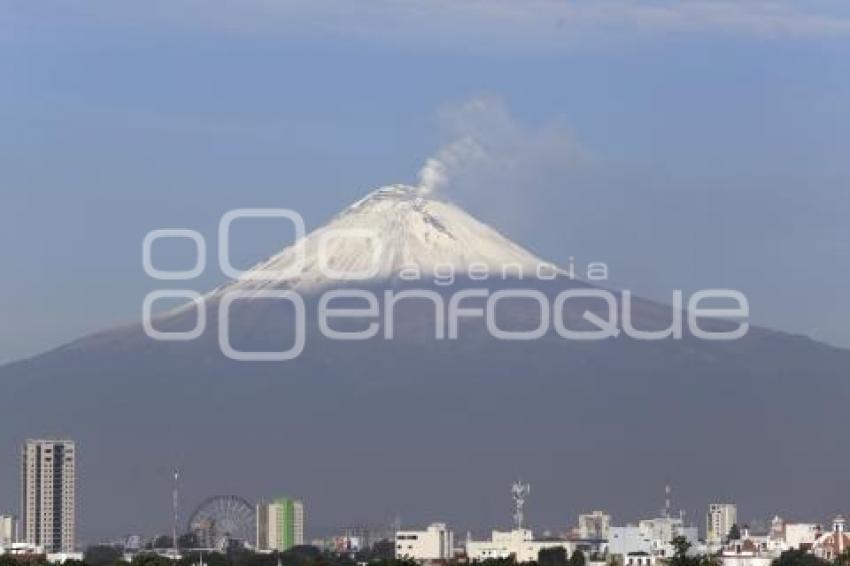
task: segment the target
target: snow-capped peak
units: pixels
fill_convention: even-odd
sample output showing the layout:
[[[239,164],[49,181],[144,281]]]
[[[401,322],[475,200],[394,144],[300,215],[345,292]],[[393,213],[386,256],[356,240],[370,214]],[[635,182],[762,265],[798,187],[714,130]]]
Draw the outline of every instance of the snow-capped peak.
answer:
[[[387,280],[418,271],[424,278],[451,268],[459,277],[471,270],[482,270],[484,265],[494,274],[501,274],[505,270],[515,274],[519,268],[527,276],[533,276],[540,265],[552,266],[468,214],[456,205],[435,198],[428,192],[412,186],[398,184],[379,188],[345,209],[326,224],[310,233],[296,243],[250,269],[226,288],[257,288],[284,287],[301,289],[331,285],[344,281],[368,279]],[[300,269],[296,268],[300,256]]]

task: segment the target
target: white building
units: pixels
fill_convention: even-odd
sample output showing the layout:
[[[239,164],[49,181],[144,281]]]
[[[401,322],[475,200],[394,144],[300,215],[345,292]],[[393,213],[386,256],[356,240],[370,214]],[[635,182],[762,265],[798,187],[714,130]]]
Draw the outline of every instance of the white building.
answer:
[[[785,548],[785,542],[776,540],[776,531],[778,527],[776,517],[772,523],[770,533],[763,535],[753,535],[745,525],[741,530],[740,539],[728,541],[720,553],[720,560],[723,566],[770,566],[773,560],[778,557]]]
[[[9,547],[14,543],[18,542],[17,525],[17,518],[11,515],[4,515],[0,514],[0,547]]]
[[[657,559],[652,554],[641,551],[634,551],[636,552],[631,552],[623,556],[622,562],[623,566],[655,566],[657,563]]]
[[[578,537],[585,540],[602,540],[608,538],[611,519],[610,515],[600,510],[595,510],[587,514],[580,514],[578,518]]]
[[[817,537],[812,548],[812,553],[818,557],[830,561],[841,555],[850,548],[850,536],[846,531],[846,520],[839,514],[833,521],[831,530]]]
[[[813,523],[784,523],[784,541],[788,549],[799,549],[805,546],[809,548],[814,544],[816,540],[822,533],[821,525]]]
[[[69,560],[82,561],[84,557],[83,552],[73,552],[45,553],[43,547],[24,542],[17,542],[4,547],[0,547],[0,555],[7,554],[28,559],[44,557],[48,563],[55,564],[62,564]]]
[[[706,516],[706,542],[710,545],[719,545],[724,542],[732,526],[737,523],[737,508],[735,504],[725,503],[717,503],[709,505],[709,510]]]
[[[537,561],[540,550],[560,547],[565,549],[569,557],[575,550],[576,542],[564,540],[535,540],[532,531],[528,529],[515,529],[511,531],[492,531],[490,540],[484,541],[478,541],[468,540],[466,544],[466,553],[470,561],[482,561],[495,558],[507,558],[514,556],[517,563]]]
[[[772,520],[769,533],[766,538],[766,545],[769,551],[777,558],[784,550],[805,550],[811,548],[822,533],[822,528],[820,524],[812,523],[787,523],[780,516],[775,516]]]
[[[7,554],[17,556],[21,556],[44,555],[45,553],[43,547],[24,542],[17,542],[5,547],[0,547],[0,555]]]
[[[643,552],[649,554],[652,550],[652,538],[637,525],[627,525],[625,526],[612,526],[609,528],[608,549],[610,554],[624,557],[630,553]]]
[[[659,517],[659,518],[640,520],[638,527],[650,541],[650,553],[659,558],[668,558],[674,554],[675,549],[671,543],[677,537],[684,537],[692,546],[698,544],[698,528],[693,526],[686,526],[682,517]]]
[[[44,557],[48,563],[55,564],[61,564],[69,560],[82,561],[84,556],[82,552],[70,552],[46,553],[43,547],[25,542],[17,542],[4,546],[0,546],[0,555],[7,554],[13,556],[24,558],[26,563],[32,559],[36,558]]]
[[[723,551],[720,556],[720,561],[723,566],[770,566],[774,559],[773,555],[751,551],[743,551],[737,552]]]
[[[46,558],[49,563],[54,564],[62,564],[69,560],[78,561],[82,561],[84,557],[83,553],[79,552],[62,552],[60,553],[53,553],[47,554]]]
[[[423,531],[404,530],[397,531],[395,535],[395,557],[401,559],[424,560],[441,560],[453,558],[454,546],[453,534],[444,523],[432,523]]]
[[[647,560],[641,557],[645,554],[658,559],[669,558],[675,550],[670,542],[677,537],[684,536],[693,546],[698,544],[698,528],[685,525],[682,517],[660,517],[638,521],[638,525],[616,526],[609,527],[608,552],[612,555],[618,555],[625,558],[631,555],[636,566],[639,560],[642,566]],[[628,564],[628,560],[624,560],[624,564]]]
[[[22,523],[24,530],[23,541],[32,545],[43,547],[46,553],[72,553],[75,545],[75,461],[76,453],[74,441],[65,440],[46,440],[30,439],[25,442],[22,451]]]

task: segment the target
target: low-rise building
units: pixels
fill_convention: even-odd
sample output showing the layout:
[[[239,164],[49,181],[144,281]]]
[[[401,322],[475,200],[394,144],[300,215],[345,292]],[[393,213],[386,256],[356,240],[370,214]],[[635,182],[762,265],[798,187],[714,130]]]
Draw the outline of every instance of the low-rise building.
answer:
[[[84,557],[83,553],[79,552],[61,552],[59,553],[50,553],[46,555],[47,561],[52,564],[63,564],[68,561],[82,561]]]
[[[577,533],[579,538],[586,540],[602,540],[608,538],[611,519],[610,515],[600,510],[595,510],[590,513],[579,515]]]
[[[745,525],[740,531],[740,538],[728,541],[724,546],[719,556],[721,563],[725,566],[770,566],[773,560],[779,556],[784,548],[784,542],[778,545],[774,534],[775,525],[772,525],[770,533],[761,535],[751,533],[749,528]]]
[[[623,566],[656,566],[657,560],[652,554],[642,551],[636,551],[634,552],[630,552],[623,556]]]
[[[644,519],[639,522],[638,527],[650,541],[650,553],[654,556],[660,558],[668,558],[674,554],[675,550],[671,542],[678,537],[684,537],[692,546],[698,543],[698,528],[694,526],[686,526],[682,517],[661,517],[650,519]]]
[[[669,558],[675,551],[670,541],[682,535],[695,548],[698,543],[698,531],[697,527],[685,525],[682,517],[659,517],[639,521],[638,525],[614,526],[609,527],[608,548],[608,553],[621,558],[624,564],[628,564],[627,556],[631,555],[635,564],[644,554],[653,557],[653,560]],[[646,561],[641,558],[641,565]]]
[[[489,559],[509,558],[513,556],[518,563],[524,562],[537,561],[539,552],[544,549],[561,547],[565,549],[568,556],[572,554],[580,542],[553,538],[536,540],[532,531],[528,529],[515,529],[511,531],[492,531],[490,540],[478,541],[470,540],[466,541],[466,554],[470,561],[483,561]]]
[[[769,566],[775,558],[769,554],[763,553],[758,551],[745,549],[737,552],[734,551],[724,550],[719,557],[723,566]]]
[[[630,553],[635,553],[639,552],[650,553],[652,549],[652,541],[648,534],[636,525],[628,525],[624,526],[612,526],[609,528],[608,549],[610,554],[624,557]]]
[[[800,524],[786,523],[779,517],[774,517],[771,522],[769,532],[762,534],[753,533],[747,525],[741,526],[739,538],[730,540],[725,543],[719,556],[723,566],[768,566],[785,551],[794,549],[808,551],[813,547],[809,542],[804,542],[810,538],[812,533],[821,530],[813,524]]]
[[[433,523],[424,530],[400,530],[395,533],[395,556],[399,559],[408,559],[424,561],[431,560],[443,560],[452,558],[454,553],[454,545],[453,534],[444,523]]]
[[[784,523],[783,528],[783,539],[788,549],[810,549],[818,538],[822,535],[822,528],[820,524],[812,523]]]
[[[816,539],[812,547],[812,553],[821,558],[827,560],[832,560],[844,553],[844,551],[850,549],[850,536],[845,531],[846,522],[842,515],[838,515],[833,521],[831,531],[820,536]]]
[[[16,542],[4,547],[0,547],[0,555],[7,554],[17,556],[45,556],[45,551],[44,547],[27,542]]]
[[[12,515],[0,514],[0,547],[7,547],[14,543],[18,542],[17,537],[18,537],[17,530],[18,530],[16,517]]]

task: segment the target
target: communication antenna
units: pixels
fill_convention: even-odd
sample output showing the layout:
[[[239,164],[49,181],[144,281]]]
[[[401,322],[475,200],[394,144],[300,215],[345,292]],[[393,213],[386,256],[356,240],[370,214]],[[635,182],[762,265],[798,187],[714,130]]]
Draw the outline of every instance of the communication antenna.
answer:
[[[664,518],[670,518],[671,516],[670,512],[671,506],[671,487],[669,481],[665,484],[665,495]]]
[[[174,472],[173,497],[173,518],[172,541],[172,547],[175,559],[178,554],[178,537],[179,505],[179,469],[175,468]]]
[[[523,528],[524,514],[523,509],[526,497],[530,494],[530,484],[517,481],[513,483],[511,491],[515,509],[513,516],[516,528],[518,530]]]

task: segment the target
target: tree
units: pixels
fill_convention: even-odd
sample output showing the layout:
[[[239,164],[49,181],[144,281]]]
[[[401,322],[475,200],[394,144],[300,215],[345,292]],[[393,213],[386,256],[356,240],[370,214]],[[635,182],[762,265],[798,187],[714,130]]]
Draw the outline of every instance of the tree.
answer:
[[[114,546],[106,545],[93,545],[86,548],[84,555],[84,561],[87,566],[116,566],[124,563],[122,550]]]
[[[555,546],[541,549],[538,554],[538,566],[567,566],[568,564],[566,549],[562,546]]]
[[[50,566],[46,559],[45,555],[35,555],[15,556],[7,554],[0,555],[0,566]]]
[[[384,539],[375,542],[372,546],[371,551],[372,556],[370,557],[374,560],[392,560],[395,556],[395,544],[392,540]]]
[[[717,558],[713,556],[704,554],[692,556],[687,555],[693,545],[683,536],[677,536],[670,542],[674,549],[674,554],[667,566],[718,566],[719,562]]]
[[[671,544],[674,548],[674,555],[670,562],[670,566],[689,566],[687,555],[692,545],[687,539],[686,537],[680,535],[674,538],[671,542]]]
[[[181,552],[181,558],[178,562],[178,566],[192,566],[201,563],[201,558],[203,558],[203,563],[207,566],[228,566],[228,560],[221,552],[203,552],[193,551],[191,552]]]
[[[282,558],[291,558],[300,563],[317,560],[321,555],[321,551],[317,547],[309,545],[297,545],[299,546],[294,546],[283,553]]]
[[[830,566],[829,562],[823,559],[817,557],[803,550],[796,549],[786,551],[781,553],[780,557],[776,559],[772,562],[772,566]]]
[[[154,553],[140,553],[133,557],[131,564],[133,566],[173,566],[172,560],[164,556]]]
[[[850,566],[850,549],[846,549],[843,553],[836,557],[833,562],[834,566]]]
[[[263,554],[253,552],[247,549],[230,549],[227,554],[226,564],[229,566],[277,566],[279,558],[283,556],[277,553]],[[290,566],[292,562],[285,562],[281,560],[282,563]]]
[[[419,566],[418,562],[414,560],[408,559],[398,559],[392,558],[390,559],[380,559],[369,562],[369,566]]]
[[[731,541],[736,540],[741,540],[741,532],[739,527],[737,524],[733,524],[730,529],[727,538],[727,540]]]
[[[188,549],[199,548],[200,546],[197,535],[193,532],[188,532],[178,536],[178,548],[183,549]]]
[[[160,535],[155,538],[153,542],[153,549],[169,549],[173,547],[173,540],[171,536],[165,535]]]
[[[584,566],[586,561],[585,555],[580,549],[576,549],[570,558],[569,562],[569,566]]]

